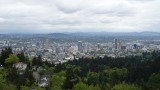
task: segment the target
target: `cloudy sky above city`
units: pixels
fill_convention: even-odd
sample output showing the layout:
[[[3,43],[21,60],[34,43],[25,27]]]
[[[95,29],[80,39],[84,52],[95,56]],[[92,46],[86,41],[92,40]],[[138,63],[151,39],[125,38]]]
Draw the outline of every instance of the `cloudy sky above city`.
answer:
[[[159,12],[160,6],[160,0],[0,0],[0,32],[3,33],[41,33],[64,32],[103,32],[101,31],[110,32],[132,32],[151,31],[160,32],[160,10]]]

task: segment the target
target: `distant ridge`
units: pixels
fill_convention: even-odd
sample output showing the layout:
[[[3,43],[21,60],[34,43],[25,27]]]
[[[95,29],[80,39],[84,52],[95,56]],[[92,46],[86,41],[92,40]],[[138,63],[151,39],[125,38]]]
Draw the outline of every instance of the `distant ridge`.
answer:
[[[100,36],[98,35],[102,36],[101,35],[116,36],[160,36],[160,32],[149,32],[145,31],[147,32],[81,32],[67,33],[51,33],[47,35],[49,35],[64,36],[72,35],[75,36],[89,36],[87,35],[92,36],[92,35],[95,36],[93,35]]]
[[[61,37],[68,36],[70,35],[66,33],[52,33],[48,34],[48,35]]]
[[[64,37],[68,36],[66,37],[71,36],[88,36],[86,37],[91,36],[160,36],[160,32],[152,32],[146,31],[144,32],[69,32],[71,33],[67,32],[54,33],[42,34],[43,33],[40,34],[36,33],[36,35],[48,35],[46,36],[50,35],[48,36],[60,37]],[[11,34],[12,33],[8,34],[0,34],[0,36],[9,35],[35,35],[33,34],[22,34],[24,33],[17,34],[19,33],[15,34],[17,33]]]

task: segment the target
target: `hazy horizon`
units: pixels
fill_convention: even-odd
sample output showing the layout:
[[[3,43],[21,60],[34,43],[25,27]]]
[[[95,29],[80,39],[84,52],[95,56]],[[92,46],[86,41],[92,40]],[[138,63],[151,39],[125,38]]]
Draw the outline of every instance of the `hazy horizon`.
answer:
[[[110,34],[118,34],[116,35],[120,34],[124,35],[125,33],[125,35],[130,34],[143,34],[152,35],[156,35],[154,34],[159,35],[160,33],[160,32],[150,31],[143,31],[135,32],[137,31],[133,32],[114,32],[100,31],[95,32],[89,31],[84,32],[82,31],[78,31],[76,32],[8,32],[0,33],[2,35],[26,35],[24,34],[29,35],[30,35],[34,34],[32,35],[37,34],[103,34],[103,35],[107,34],[105,35]]]
[[[102,1],[96,0],[44,0],[19,0],[0,0],[0,33],[2,34],[23,33],[21,34],[47,33],[80,32],[160,32],[160,25],[159,27],[160,19],[160,13],[158,12],[160,7],[160,0],[105,0],[100,0]]]

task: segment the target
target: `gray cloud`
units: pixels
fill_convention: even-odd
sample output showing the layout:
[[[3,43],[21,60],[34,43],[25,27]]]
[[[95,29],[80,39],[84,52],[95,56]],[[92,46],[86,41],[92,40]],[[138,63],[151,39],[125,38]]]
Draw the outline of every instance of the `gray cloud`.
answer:
[[[56,5],[57,9],[65,13],[74,13],[79,11],[81,9],[73,7],[69,7],[58,5]]]
[[[82,2],[79,0],[80,1],[76,0],[78,1],[68,0],[63,0],[59,1],[59,0],[55,2],[55,5],[57,9],[65,13],[74,13],[80,11],[82,9],[80,3]]]
[[[53,19],[44,21],[43,23],[47,24],[56,25],[74,25],[81,24],[81,21],[74,19],[69,18],[71,19]]]
[[[132,1],[143,2],[148,2],[157,1],[155,0],[129,0],[127,1]]]
[[[42,0],[20,0],[22,1],[17,0],[11,1],[13,0],[0,0],[0,31],[7,30],[5,31],[12,32],[25,32],[26,30],[32,32],[52,32],[60,30],[61,31],[74,29],[73,30],[87,31],[86,30],[93,30],[110,31],[108,30],[115,31],[119,31],[123,30],[127,31],[146,30],[146,28],[150,28],[154,27],[160,23],[157,19],[160,19],[160,14],[158,11],[160,1],[156,0],[100,0],[102,1],[96,0]],[[143,2],[148,2],[146,3],[141,3]],[[158,28],[157,26],[157,30],[158,32]]]
[[[112,10],[100,11],[98,10],[93,12],[96,14],[106,14],[108,16],[121,16],[119,17],[124,16],[133,16],[137,13],[134,11],[126,10],[122,10],[118,9],[116,10]]]
[[[135,9],[138,9],[136,7],[132,7],[124,4],[122,3],[118,3],[120,4],[114,5],[114,4],[110,7],[95,8],[92,10],[95,14],[105,14],[109,16],[134,16],[136,13]]]

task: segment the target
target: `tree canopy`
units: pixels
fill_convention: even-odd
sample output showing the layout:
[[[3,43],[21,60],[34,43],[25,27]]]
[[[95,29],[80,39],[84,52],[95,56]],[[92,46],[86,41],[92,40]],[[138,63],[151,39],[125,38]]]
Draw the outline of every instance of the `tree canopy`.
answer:
[[[8,58],[5,60],[5,64],[7,65],[11,65],[16,63],[19,62],[19,57],[18,59],[17,55],[13,54],[10,54]]]

